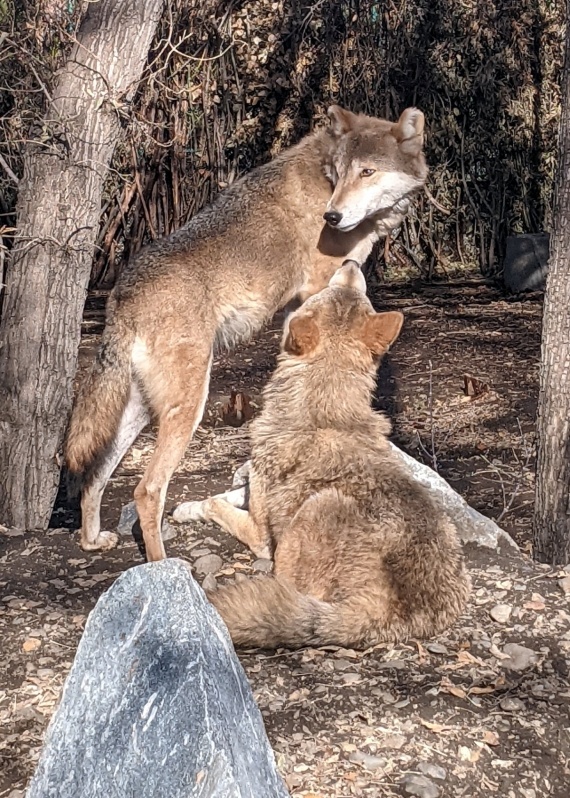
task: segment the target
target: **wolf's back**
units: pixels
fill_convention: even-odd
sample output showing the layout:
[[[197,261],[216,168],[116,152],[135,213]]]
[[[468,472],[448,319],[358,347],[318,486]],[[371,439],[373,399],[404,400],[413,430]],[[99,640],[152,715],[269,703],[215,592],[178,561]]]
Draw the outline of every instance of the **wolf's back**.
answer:
[[[118,428],[122,414],[129,398],[131,378],[131,356],[134,339],[134,333],[118,318],[109,320],[105,328],[102,341],[91,370],[81,386],[74,405],[64,448],[64,454],[67,467],[74,474],[86,474],[112,442]]]

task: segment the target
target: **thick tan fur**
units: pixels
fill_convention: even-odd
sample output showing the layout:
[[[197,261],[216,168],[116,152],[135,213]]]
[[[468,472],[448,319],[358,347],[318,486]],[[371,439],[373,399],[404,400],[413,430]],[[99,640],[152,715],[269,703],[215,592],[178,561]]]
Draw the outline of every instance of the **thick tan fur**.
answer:
[[[370,401],[378,359],[397,337],[403,320],[400,313],[375,314],[350,266],[340,270],[329,288],[306,302],[286,326],[280,362],[265,391],[263,412],[253,423],[249,512],[234,507],[219,497],[202,502],[201,517],[216,522],[260,554],[274,551],[274,575],[221,588],[207,594],[225,621],[236,646],[272,648],[330,644],[361,647],[412,637],[430,637],[444,630],[462,612],[471,588],[455,526],[435,505],[427,489],[414,481],[388,446],[389,421],[371,410]]]
[[[149,560],[166,556],[159,532],[168,483],[202,415],[209,384],[209,372],[215,345],[231,347],[260,328],[275,312],[296,297],[305,298],[322,289],[346,257],[363,263],[376,240],[398,225],[407,213],[410,197],[424,184],[427,173],[423,152],[423,115],[415,109],[406,109],[397,123],[354,114],[334,106],[330,109],[331,127],[316,131],[272,161],[236,182],[182,229],[146,248],[126,266],[107,306],[107,327],[96,363],[75,403],[64,455],[70,471],[84,473],[82,546],[87,549],[108,548],[116,544],[116,536],[99,530],[99,511],[102,492],[111,472],[145,423],[147,408],[158,419],[158,442],[146,472],[136,489],[135,498]],[[349,227],[343,227],[342,214],[331,206],[337,195],[346,215],[351,202],[359,205],[359,219],[351,212]],[[323,224],[327,212],[338,229]],[[367,201],[358,203],[358,184]],[[348,195],[342,188],[345,180],[352,184]]]
[[[129,328],[122,326],[120,317],[115,319],[113,313],[113,298],[111,298],[107,310],[110,322],[106,325],[93,367],[81,386],[75,401],[74,409],[68,430],[65,449],[67,467],[72,473],[79,474],[83,473],[95,464],[99,455],[107,449],[114,437],[129,395],[131,380],[131,356],[134,339],[134,334]]]

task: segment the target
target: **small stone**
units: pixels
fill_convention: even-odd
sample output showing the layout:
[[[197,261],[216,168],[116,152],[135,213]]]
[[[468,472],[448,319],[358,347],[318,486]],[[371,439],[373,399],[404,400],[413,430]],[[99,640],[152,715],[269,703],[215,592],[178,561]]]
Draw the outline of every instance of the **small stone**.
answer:
[[[385,690],[377,688],[373,688],[371,691],[372,694],[379,697],[384,704],[392,705],[396,703],[397,699],[394,695]]]
[[[209,574],[213,574],[220,570],[223,565],[223,560],[219,555],[213,554],[210,554],[200,557],[196,560],[193,567],[197,574],[203,576]]]
[[[396,733],[392,734],[389,733],[380,738],[379,742],[380,748],[390,749],[394,749],[398,750],[403,747],[406,743],[406,738],[402,735]]]
[[[203,590],[208,591],[213,591],[217,589],[217,582],[215,577],[212,573],[208,573],[205,577],[202,583]]]
[[[411,774],[407,774],[402,778],[401,782],[405,794],[422,798],[437,798],[440,794],[440,790],[438,786],[424,775]]]
[[[512,606],[505,604],[498,604],[492,608],[489,613],[492,619],[498,623],[506,624],[509,620],[512,610]]]
[[[501,661],[502,666],[510,670],[517,671],[523,671],[535,665],[538,661],[539,657],[537,653],[533,650],[515,643],[508,643],[503,648],[503,653],[509,656]]]
[[[19,720],[28,721],[32,721],[43,718],[42,716],[34,707],[28,706],[23,706],[15,711],[15,717]]]
[[[565,595],[570,595],[570,575],[561,579],[559,583],[560,587]]]
[[[249,480],[249,476],[251,464],[251,461],[246,461],[243,465],[238,468],[234,473],[232,481],[232,489],[238,488],[248,484]]]
[[[418,765],[418,769],[423,775],[440,780],[444,780],[447,775],[446,769],[438,765],[427,762],[420,762]]]
[[[533,696],[539,699],[546,699],[545,693],[545,689],[544,685],[535,683],[531,687],[531,692]]]
[[[358,750],[350,754],[349,761],[360,764],[368,770],[372,771],[386,766],[387,762],[385,758],[370,755]]]
[[[499,704],[502,710],[510,712],[521,711],[525,709],[524,702],[517,698],[508,697],[508,696],[500,700]]]
[[[271,559],[260,558],[253,562],[253,570],[259,572],[270,572],[272,569],[273,563]]]
[[[407,666],[405,661],[400,659],[391,660],[377,663],[376,667],[379,669],[384,669],[405,670]]]
[[[350,668],[354,668],[354,663],[349,660],[342,658],[337,659],[333,660],[333,665],[334,669],[340,671],[344,671]]]
[[[196,548],[192,550],[192,556],[197,558],[206,556],[212,553],[210,548],[205,547],[201,547],[203,548]]]
[[[445,645],[437,643],[430,643],[426,645],[426,649],[431,653],[442,655],[448,655],[448,650]]]
[[[138,515],[134,500],[125,505],[122,509],[120,518],[116,530],[119,535],[124,536],[132,535],[133,526],[138,520]],[[173,526],[163,517],[161,532],[161,539],[166,542],[176,538],[177,532]]]
[[[178,533],[177,532],[173,525],[172,525],[164,518],[162,522],[161,533],[161,538],[163,542],[167,542],[176,538]]]

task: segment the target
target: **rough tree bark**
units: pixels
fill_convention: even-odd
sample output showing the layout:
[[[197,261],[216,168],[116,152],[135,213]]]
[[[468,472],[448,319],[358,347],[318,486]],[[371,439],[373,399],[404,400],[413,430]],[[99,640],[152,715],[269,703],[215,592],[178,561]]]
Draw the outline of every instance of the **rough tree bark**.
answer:
[[[562,106],[559,139],[559,153],[555,189],[549,270],[546,289],[543,318],[540,388],[537,431],[538,447],[534,525],[534,554],[536,559],[556,565],[564,565],[570,562],[570,27],[566,35],[566,49],[562,80]],[[570,0],[567,0],[567,20],[570,20]]]
[[[21,528],[46,528],[51,514],[59,478],[59,452],[70,409],[82,315],[100,213],[103,184],[120,131],[119,111],[122,103],[131,99],[137,86],[163,6],[163,0],[102,0],[89,4],[69,60],[61,72],[42,125],[37,128],[24,155],[24,171],[19,186],[16,240],[8,268],[0,336],[0,523]]]

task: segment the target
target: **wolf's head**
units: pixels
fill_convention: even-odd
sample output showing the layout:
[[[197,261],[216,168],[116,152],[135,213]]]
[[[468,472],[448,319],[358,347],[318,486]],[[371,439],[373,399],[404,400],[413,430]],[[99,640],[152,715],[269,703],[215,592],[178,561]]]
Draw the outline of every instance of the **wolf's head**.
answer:
[[[350,112],[337,106],[329,107],[331,146],[327,174],[333,185],[334,191],[323,217],[330,226],[342,231],[352,230],[364,220],[394,209],[401,209],[405,215],[409,195],[421,188],[425,182],[428,172],[423,152],[424,114],[416,108],[407,108],[396,123]]]
[[[284,354],[307,362],[326,359],[331,361],[332,368],[345,368],[354,373],[366,373],[374,369],[379,357],[383,355],[397,338],[403,323],[403,315],[398,312],[375,313],[366,295],[366,284],[360,268],[352,261],[347,261],[334,274],[327,288],[310,298],[293,314],[289,317],[285,326],[282,346]]]

